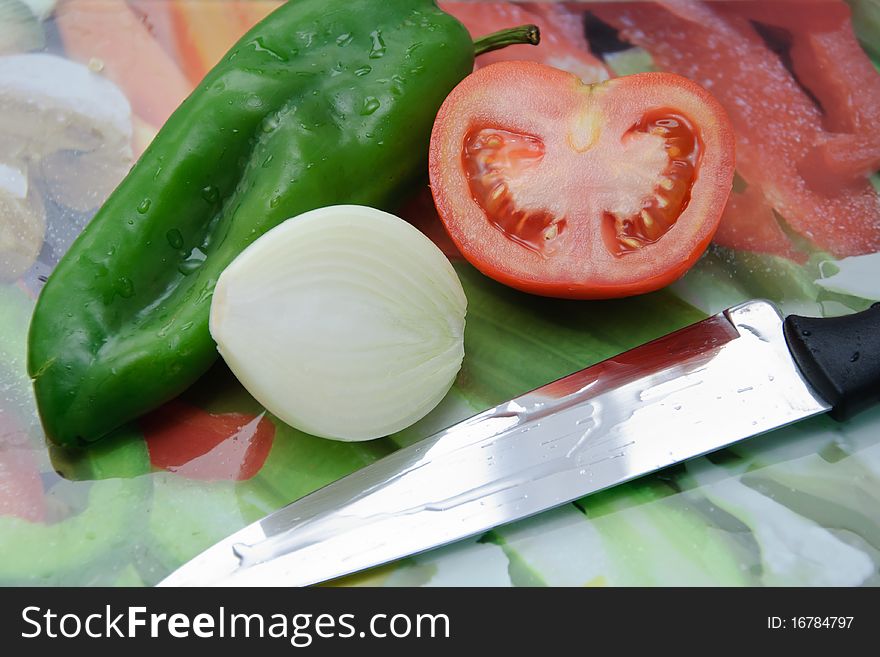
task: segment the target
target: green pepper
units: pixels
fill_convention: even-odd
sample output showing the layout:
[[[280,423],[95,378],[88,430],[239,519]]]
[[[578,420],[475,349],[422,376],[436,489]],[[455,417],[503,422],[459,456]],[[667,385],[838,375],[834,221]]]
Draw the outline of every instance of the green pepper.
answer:
[[[435,114],[448,92],[472,70],[475,53],[516,42],[537,43],[536,28],[507,31],[473,43],[464,27],[429,0],[298,0],[281,6],[241,39],[170,118],[138,162],[59,263],[38,299],[30,330],[28,367],[47,437],[60,444],[80,444],[92,441],[179,394],[208,369],[218,355],[207,326],[211,298],[218,275],[249,243],[284,220],[313,208],[339,203],[354,203],[392,209],[405,190],[426,174],[427,147]]]

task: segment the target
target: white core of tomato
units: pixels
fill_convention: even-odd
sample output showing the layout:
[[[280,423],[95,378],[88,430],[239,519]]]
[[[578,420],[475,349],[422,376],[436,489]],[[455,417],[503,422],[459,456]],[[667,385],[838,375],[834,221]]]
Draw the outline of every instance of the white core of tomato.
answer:
[[[396,216],[365,206],[339,205],[307,212],[287,221],[263,235],[240,254],[219,277],[211,304],[210,331],[226,363],[251,395],[281,420],[309,434],[338,440],[355,441],[378,438],[410,426],[434,408],[450,389],[463,360],[466,297],[454,269],[440,250],[417,229]]]

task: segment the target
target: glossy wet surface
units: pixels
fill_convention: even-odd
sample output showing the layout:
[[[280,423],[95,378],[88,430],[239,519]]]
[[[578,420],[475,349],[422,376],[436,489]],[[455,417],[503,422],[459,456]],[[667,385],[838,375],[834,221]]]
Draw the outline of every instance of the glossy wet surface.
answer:
[[[45,226],[35,217],[13,243],[18,255],[40,254],[0,284],[0,585],[152,585],[205,548],[283,505],[466,417],[754,296],[772,298],[787,312],[830,316],[861,309],[880,297],[880,262],[875,254],[833,261],[826,257],[802,265],[776,257],[713,247],[683,280],[664,292],[619,301],[571,302],[530,297],[492,283],[465,264],[456,265],[469,300],[464,370],[440,408],[417,425],[392,437],[364,444],[335,443],[302,434],[267,416],[220,363],[179,400],[83,453],[47,447],[36,413],[25,367],[27,327],[36,295],[58,259],[93,214],[44,195]],[[875,409],[841,426],[822,416],[482,535],[345,581],[381,585],[877,585],[880,547],[880,410]],[[142,149],[155,123],[179,102],[171,91],[188,78],[178,71],[141,98],[127,92],[132,108],[122,116]],[[181,53],[162,26],[164,0],[139,1],[136,23],[146,26],[173,63]],[[212,22],[198,9],[211,3],[184,2],[194,17],[193,35],[212,24],[217,42],[196,40],[202,57],[225,38],[236,39],[248,26],[231,21]],[[47,52],[68,57],[52,18],[45,26]],[[199,446],[188,441],[187,422],[201,422]],[[73,173],[84,182],[92,169],[87,161]],[[555,449],[567,453],[577,445],[577,435]],[[196,72],[200,60],[191,58],[180,68]],[[159,235],[173,249],[178,236]],[[147,71],[155,73],[161,62],[154,56]],[[34,177],[32,188],[43,194],[41,178]],[[149,78],[130,75],[146,90]],[[254,2],[266,12],[274,3]]]

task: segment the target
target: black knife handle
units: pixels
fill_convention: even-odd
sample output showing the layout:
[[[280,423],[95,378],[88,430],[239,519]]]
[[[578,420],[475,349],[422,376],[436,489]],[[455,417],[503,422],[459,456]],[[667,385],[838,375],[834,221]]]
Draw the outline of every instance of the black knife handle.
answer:
[[[832,407],[829,413],[835,420],[841,421],[849,418],[880,400],[880,303],[875,303],[867,310],[849,315],[831,318],[816,318],[791,315],[784,320],[783,330],[788,347],[803,376]]]

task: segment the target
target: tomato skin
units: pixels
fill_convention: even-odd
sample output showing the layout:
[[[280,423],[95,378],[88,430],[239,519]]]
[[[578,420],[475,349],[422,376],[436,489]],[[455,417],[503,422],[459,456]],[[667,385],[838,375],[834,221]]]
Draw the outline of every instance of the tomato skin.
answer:
[[[647,73],[609,80],[598,85],[585,85],[574,75],[532,62],[500,62],[474,72],[453,90],[438,113],[431,139],[429,170],[436,207],[452,239],[465,258],[486,275],[516,289],[545,296],[585,299],[612,298],[644,293],[664,287],[684,274],[708,246],[716,229],[732,185],[734,166],[734,135],[722,107],[703,89],[685,78],[671,74]],[[615,254],[609,246],[603,217],[590,199],[592,191],[633,204],[643,203],[644,190],[640,188],[636,199],[608,187],[617,171],[635,169],[622,154],[624,136],[650,111],[665,107],[688,117],[696,125],[703,151],[688,204],[666,234],[634,252]],[[547,203],[557,203],[569,208],[563,233],[552,232],[547,253],[525,247],[496,226],[473,193],[461,149],[475,129],[483,127],[533,136],[546,143],[546,156],[523,178],[532,195],[521,210],[529,216],[550,212]],[[513,196],[521,200],[529,193],[515,190]]]

